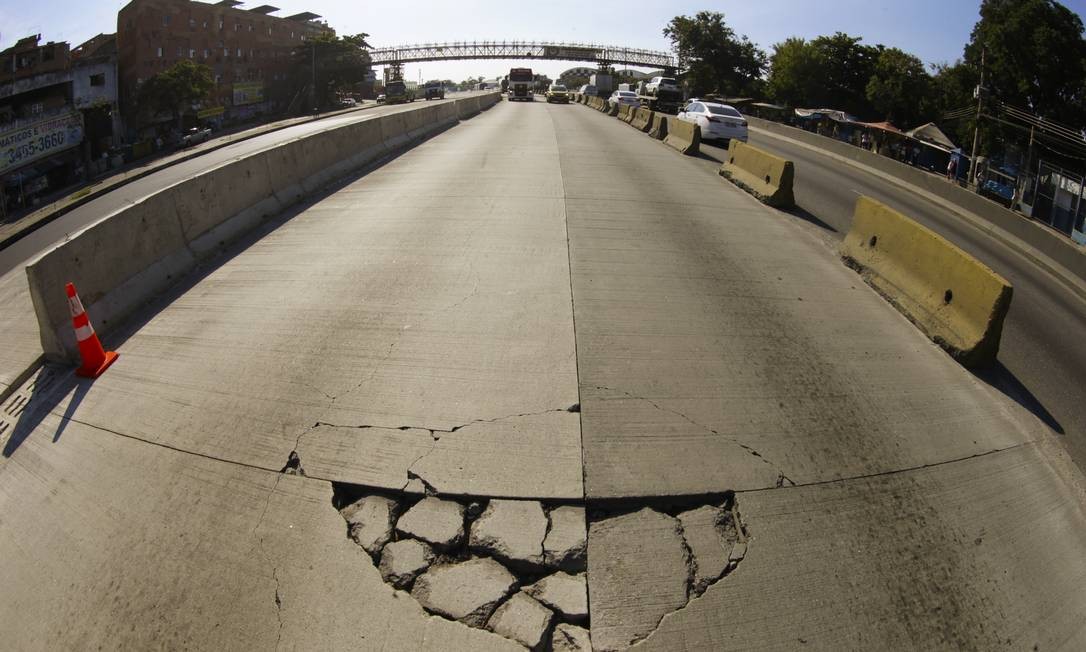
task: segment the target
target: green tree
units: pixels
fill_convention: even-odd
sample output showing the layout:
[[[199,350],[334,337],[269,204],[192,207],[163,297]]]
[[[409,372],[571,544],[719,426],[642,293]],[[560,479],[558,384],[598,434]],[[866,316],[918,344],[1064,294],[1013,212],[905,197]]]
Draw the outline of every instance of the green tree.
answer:
[[[207,66],[185,59],[146,80],[140,85],[137,95],[140,111],[148,117],[163,113],[169,113],[177,122],[179,129],[183,127],[183,119],[186,112],[191,110],[194,104],[207,98],[214,86],[211,69]]]
[[[866,86],[866,97],[878,115],[901,126],[916,126],[925,115],[925,105],[930,92],[931,79],[920,59],[897,48],[881,48]]]
[[[296,46],[292,54],[294,76],[299,90],[312,84],[317,108],[322,109],[337,105],[337,93],[347,91],[365,80],[370,70],[370,58],[366,48],[370,46],[365,39],[370,35],[363,33],[338,37],[329,31],[310,37],[303,43]]]
[[[680,67],[687,70],[687,82],[693,93],[702,94],[714,92],[725,96],[750,93],[765,69],[767,62],[766,55],[745,36],[738,36],[725,22],[723,12],[700,11],[693,17],[675,16],[663,30],[664,35],[670,39]]]
[[[953,63],[941,63],[933,65],[933,72],[927,96],[924,103],[926,121],[936,121],[942,130],[957,143],[967,143],[972,137],[975,115],[974,111],[949,119],[944,117],[962,109],[975,107],[976,101],[973,96],[973,91],[979,79],[977,70],[959,60]]]
[[[808,107],[820,102],[823,95],[823,89],[821,85],[822,64],[818,51],[809,43],[800,37],[792,37],[773,46],[774,50],[771,58],[766,90],[770,97],[783,104],[795,107]]]
[[[985,74],[985,85],[998,100],[1030,110],[1044,117],[1081,127],[1086,124],[1086,41],[1083,37],[1084,26],[1080,17],[1054,0],[983,0],[980,9],[980,19],[974,28],[964,53],[965,62],[979,71],[983,54]]]
[[[866,92],[868,82],[872,75],[879,52],[879,48],[861,44],[862,38],[853,37],[840,31],[831,36],[820,36],[810,42],[816,53],[821,66],[819,77],[822,93],[818,108],[829,108],[840,109],[859,116],[871,115],[872,111]]]

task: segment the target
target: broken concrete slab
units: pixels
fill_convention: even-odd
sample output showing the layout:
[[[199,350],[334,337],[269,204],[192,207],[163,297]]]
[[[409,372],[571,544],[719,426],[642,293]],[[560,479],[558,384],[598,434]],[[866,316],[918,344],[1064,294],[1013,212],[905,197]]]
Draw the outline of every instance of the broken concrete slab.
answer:
[[[620,650],[649,635],[665,615],[686,605],[688,596],[689,561],[679,522],[674,518],[647,507],[639,511],[594,522],[589,526],[588,557],[590,561],[588,579],[592,613],[592,642],[597,650]]]
[[[533,650],[537,649],[542,645],[554,614],[539,602],[523,592],[519,592],[514,595],[494,612],[489,621],[488,628],[492,631],[520,643]]]
[[[398,504],[391,499],[380,495],[366,495],[341,510],[348,524],[349,536],[371,555],[377,555],[391,537]]]
[[[734,542],[725,538],[724,534],[726,514],[722,508],[714,505],[705,505],[699,508],[680,513],[677,517],[682,526],[683,536],[692,554],[694,565],[694,571],[692,577],[692,588],[698,596],[713,582],[720,578],[727,568],[730,554]]]
[[[589,617],[587,582],[584,574],[572,575],[560,571],[542,579],[531,585],[524,588],[523,591],[560,614],[568,620],[575,622],[583,622]]]
[[[424,543],[414,539],[403,539],[385,545],[381,553],[381,559],[379,569],[384,580],[399,589],[409,589],[418,575],[426,570],[434,560],[434,555],[430,547]]]
[[[548,524],[547,517],[538,501],[529,501],[493,499],[478,519],[472,524],[469,539],[469,546],[474,551],[491,555],[506,562],[522,567],[540,565],[543,560],[543,541],[546,535]]]
[[[396,523],[397,532],[417,538],[439,547],[450,547],[460,541],[463,535],[464,507],[459,503],[434,497],[426,497],[408,510]]]
[[[498,562],[487,558],[475,558],[462,563],[434,566],[416,579],[411,595],[427,610],[467,624],[473,627],[484,627],[494,610],[516,587],[516,578]]]
[[[592,652],[592,645],[589,630],[579,626],[562,623],[556,626],[553,632],[551,640],[551,652]]]
[[[587,532],[584,507],[576,506],[560,506],[551,510],[548,515],[550,527],[543,544],[544,563],[548,566],[574,573],[583,572],[586,568],[587,540]]]

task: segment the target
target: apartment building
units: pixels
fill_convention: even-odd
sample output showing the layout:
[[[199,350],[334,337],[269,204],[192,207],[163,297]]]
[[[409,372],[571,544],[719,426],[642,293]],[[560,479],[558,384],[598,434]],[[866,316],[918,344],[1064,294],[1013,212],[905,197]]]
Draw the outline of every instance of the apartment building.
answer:
[[[201,117],[234,121],[283,110],[300,85],[291,80],[291,52],[310,36],[333,31],[325,24],[317,21],[319,15],[307,12],[284,17],[273,16],[279,9],[267,4],[244,10],[237,0],[223,0],[214,4],[187,0],[133,0],[118,12],[118,47],[122,109],[131,116],[140,83],[185,58],[211,67],[216,86],[213,100],[201,110]]]

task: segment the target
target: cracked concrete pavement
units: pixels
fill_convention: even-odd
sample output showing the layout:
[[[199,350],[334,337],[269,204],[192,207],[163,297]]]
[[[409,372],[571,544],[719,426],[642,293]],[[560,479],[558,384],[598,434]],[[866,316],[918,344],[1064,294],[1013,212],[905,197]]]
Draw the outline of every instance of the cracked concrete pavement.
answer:
[[[750,536],[743,563],[668,614],[642,612],[660,601],[650,582],[625,593],[605,561],[646,557],[647,539],[589,540],[588,582],[615,590],[590,596],[590,612],[658,624],[636,634],[644,648],[676,650],[728,647],[1084,647],[1086,640],[1086,519],[1081,476],[1030,414],[960,369],[802,229],[723,182],[707,162],[683,156],[616,121],[582,107],[502,103],[320,199],[234,253],[116,342],[121,358],[93,384],[61,373],[48,392],[0,418],[0,584],[0,623],[14,649],[89,647],[496,649],[515,645],[503,637],[426,613],[413,598],[392,588],[331,506],[332,481],[409,494],[584,502],[609,509],[734,491]],[[563,624],[569,644],[588,635]]]

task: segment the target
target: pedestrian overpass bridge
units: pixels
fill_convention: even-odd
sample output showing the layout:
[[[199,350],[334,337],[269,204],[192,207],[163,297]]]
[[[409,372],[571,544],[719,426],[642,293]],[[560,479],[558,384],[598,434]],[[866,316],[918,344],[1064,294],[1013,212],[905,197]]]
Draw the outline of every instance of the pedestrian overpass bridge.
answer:
[[[604,45],[529,41],[471,41],[473,42],[430,43],[369,49],[372,64],[397,67],[410,62],[478,59],[531,59],[594,62],[601,67],[617,64],[648,67],[673,73],[677,67],[675,56],[663,51]]]

